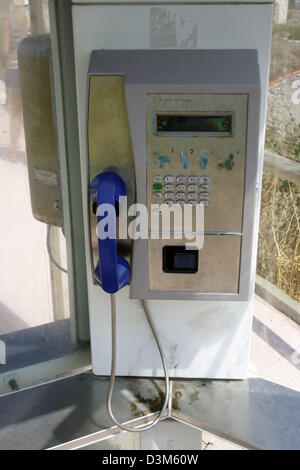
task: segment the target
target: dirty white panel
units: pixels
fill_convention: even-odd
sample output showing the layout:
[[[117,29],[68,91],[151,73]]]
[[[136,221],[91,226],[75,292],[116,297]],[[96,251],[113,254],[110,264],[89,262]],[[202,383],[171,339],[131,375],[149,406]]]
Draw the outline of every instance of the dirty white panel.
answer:
[[[159,6],[155,7],[153,6],[150,10],[150,48],[196,48],[197,46],[198,31],[199,25],[198,18],[191,18],[187,12],[183,12],[179,15],[174,11]]]
[[[273,8],[271,4],[255,4],[223,5],[113,5],[81,5],[73,6],[75,57],[80,137],[82,185],[87,188],[86,159],[86,134],[87,74],[91,51],[97,49],[195,48],[204,49],[258,49],[261,69],[263,89],[260,151],[263,156],[264,122]],[[151,300],[149,305],[166,351],[171,374],[177,377],[244,378],[247,374],[252,315],[252,302],[223,302],[165,301]],[[127,287],[117,294],[117,329],[118,347],[117,374],[139,376],[163,376],[159,356],[139,301],[129,300]],[[109,375],[111,354],[110,327],[110,298],[100,288],[93,285],[90,267],[88,265],[89,300],[93,364],[94,374]],[[87,201],[84,197],[86,241],[88,237]],[[250,263],[255,267],[255,249]]]
[[[251,302],[210,302],[149,300],[148,304],[155,324],[158,330],[167,358],[169,370],[172,377],[230,378],[235,379],[246,378],[249,352],[249,346],[248,339],[251,328]],[[150,376],[163,377],[163,370],[159,354],[141,304],[139,300],[129,300],[129,289],[126,287],[116,294],[117,310],[117,375],[124,376]],[[94,308],[91,318],[92,353],[93,370],[96,375],[110,375],[111,351],[111,334],[110,297],[99,288],[90,286],[90,292],[93,296]]]

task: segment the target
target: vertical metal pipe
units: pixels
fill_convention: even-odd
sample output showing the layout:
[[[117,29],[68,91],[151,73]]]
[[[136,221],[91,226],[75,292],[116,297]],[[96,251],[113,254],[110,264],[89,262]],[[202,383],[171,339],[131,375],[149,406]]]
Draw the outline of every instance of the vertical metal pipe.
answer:
[[[32,35],[37,35],[44,34],[48,32],[49,32],[49,28],[47,28],[45,18],[45,0],[29,0],[30,21],[31,25],[31,29]]]

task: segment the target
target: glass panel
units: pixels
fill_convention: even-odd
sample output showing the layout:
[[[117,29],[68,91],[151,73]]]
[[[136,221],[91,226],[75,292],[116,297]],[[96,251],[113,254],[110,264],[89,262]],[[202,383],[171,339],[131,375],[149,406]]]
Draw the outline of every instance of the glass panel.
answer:
[[[276,2],[274,20],[273,33],[266,140],[266,149],[274,153],[273,164],[264,171],[263,181],[258,253],[257,273],[264,280],[257,279],[257,290],[259,294],[256,299],[255,309],[252,359],[255,365],[255,371],[269,379],[300,390],[300,326],[292,319],[299,321],[300,281],[300,188],[296,181],[296,171],[291,169],[289,180],[279,176],[282,170],[287,171],[289,161],[300,164],[300,0],[283,1]],[[284,157],[289,160],[281,160],[278,155]],[[265,166],[267,158],[265,154]]]
[[[14,370],[71,354],[76,350],[71,338],[66,249],[66,243],[62,228],[62,207],[57,172],[56,149],[53,124],[49,59],[50,35],[39,37],[50,32],[48,0],[11,0],[0,0],[0,43],[1,51],[0,86],[0,213],[1,220],[0,243],[0,374],[7,374]],[[14,383],[15,388],[21,384]]]

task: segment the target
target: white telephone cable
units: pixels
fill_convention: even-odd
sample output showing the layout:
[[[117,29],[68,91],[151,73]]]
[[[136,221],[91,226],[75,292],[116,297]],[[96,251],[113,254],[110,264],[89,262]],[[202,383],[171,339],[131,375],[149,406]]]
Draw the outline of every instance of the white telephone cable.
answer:
[[[109,388],[107,399],[107,410],[110,417],[115,424],[121,429],[130,432],[142,432],[150,429],[153,427],[163,418],[169,399],[170,390],[168,369],[165,356],[159,337],[151,317],[146,301],[142,299],[142,303],[147,320],[151,329],[158,348],[162,362],[165,376],[165,398],[159,416],[152,422],[142,427],[132,428],[118,422],[113,413],[111,404],[115,381],[116,365],[116,303],[115,294],[111,294],[111,311],[112,333],[112,353],[111,372]]]
[[[68,274],[68,271],[59,264],[55,259],[52,253],[51,246],[50,234],[51,232],[51,225],[48,225],[47,228],[47,238],[46,242],[48,255],[50,259],[50,260],[53,264],[55,266],[61,271],[67,274]]]

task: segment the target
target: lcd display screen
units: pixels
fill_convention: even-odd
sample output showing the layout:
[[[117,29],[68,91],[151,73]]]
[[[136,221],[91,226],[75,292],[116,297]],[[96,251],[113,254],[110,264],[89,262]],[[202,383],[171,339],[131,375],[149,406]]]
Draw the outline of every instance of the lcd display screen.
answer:
[[[156,114],[156,129],[157,133],[174,133],[197,134],[219,134],[217,133],[228,135],[232,134],[232,115],[213,115],[181,114]]]

